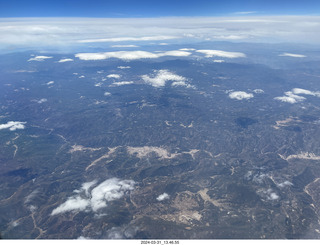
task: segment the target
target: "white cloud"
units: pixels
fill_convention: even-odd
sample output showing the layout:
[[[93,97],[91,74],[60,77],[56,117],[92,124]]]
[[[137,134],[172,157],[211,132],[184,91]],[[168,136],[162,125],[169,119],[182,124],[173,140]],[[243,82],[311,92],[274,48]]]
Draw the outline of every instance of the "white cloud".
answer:
[[[187,82],[181,81],[176,81],[174,82],[170,85],[174,87],[181,86],[188,88],[192,88],[195,89],[195,86],[185,83]]]
[[[90,205],[90,200],[88,199],[84,199],[79,196],[74,196],[76,197],[70,197],[67,201],[56,208],[52,211],[51,215],[55,215],[66,212],[73,211],[77,211],[77,212],[86,210]]]
[[[194,51],[197,49],[191,48],[182,48],[178,50],[185,51]]]
[[[113,85],[118,86],[127,85],[134,84],[134,82],[132,81],[123,81],[121,82],[116,82],[112,83]]]
[[[110,38],[96,39],[80,40],[77,42],[84,43],[89,43],[106,42],[113,42],[132,41],[153,41],[164,40],[175,39],[179,37],[173,36],[145,36],[143,37],[124,37]]]
[[[318,91],[312,91],[304,89],[299,88],[295,88],[290,91],[284,92],[285,96],[277,97],[273,98],[276,100],[293,104],[296,103],[301,102],[306,99],[305,97],[297,95],[298,94],[310,95],[320,97],[320,92]]]
[[[54,81],[49,81],[47,84],[47,85],[51,85],[54,84]]]
[[[298,102],[293,98],[285,96],[280,96],[282,97],[276,97],[273,99],[278,100],[284,102],[293,104]]]
[[[34,57],[29,59],[28,61],[44,61],[46,59],[50,59],[54,57],[48,56],[36,56]]]
[[[106,76],[108,77],[106,78],[114,78],[118,79],[122,76],[118,74],[110,74]]]
[[[288,186],[292,186],[294,184],[288,181],[285,181],[276,185],[281,188]]]
[[[177,75],[167,70],[158,70],[153,76],[145,75],[141,76],[144,81],[149,84],[155,87],[164,87],[167,81],[180,82],[180,85],[187,80],[185,77]]]
[[[318,91],[312,91],[304,89],[299,88],[296,88],[292,89],[292,92],[295,94],[302,94],[315,96],[320,97],[320,92]]]
[[[78,58],[81,60],[102,60],[112,58],[116,58],[124,60],[133,60],[140,59],[153,58],[157,58],[165,56],[175,56],[180,57],[189,56],[191,53],[183,51],[175,50],[177,51],[170,51],[155,53],[144,51],[118,51],[114,52],[94,53],[79,53],[74,56]]]
[[[226,61],[222,60],[213,60],[213,62],[218,63],[222,63]]]
[[[132,67],[128,66],[119,66],[116,68],[123,69],[130,69]]]
[[[36,102],[40,104],[47,102],[47,99],[45,98],[43,98],[39,100]]]
[[[283,53],[278,56],[285,56],[289,57],[302,58],[307,57],[305,55],[299,54],[287,53]]]
[[[138,47],[140,46],[134,45],[111,45],[111,47],[116,48],[127,48]]]
[[[158,201],[162,201],[168,199],[169,199],[170,196],[166,193],[164,193],[160,195],[156,198],[157,200]]]
[[[240,58],[245,57],[247,56],[243,53],[237,52],[230,52],[218,50],[197,50],[196,52],[202,53],[206,55],[205,57],[209,58],[214,56],[226,58]]]
[[[74,59],[67,58],[65,59],[61,59],[57,62],[61,63],[74,61],[72,60]]]
[[[110,92],[106,92],[105,91],[104,96],[110,96],[112,94]]]
[[[257,94],[264,93],[264,90],[260,89],[254,89],[253,92]]]
[[[254,97],[252,93],[247,93],[243,91],[233,91],[235,92],[231,92],[229,95],[230,98],[233,99],[241,100],[245,99],[247,100]]]
[[[15,131],[17,129],[23,129],[26,127],[23,125],[27,123],[25,122],[14,121],[10,121],[5,124],[0,124],[0,130],[5,129],[9,129],[11,131]]]
[[[129,41],[134,42],[147,41],[168,40],[173,43],[178,38],[184,38],[192,42],[196,39],[198,41],[221,38],[228,39],[244,38],[243,41],[250,42],[280,42],[311,43],[318,44],[320,40],[318,33],[320,25],[320,16],[228,16],[226,17],[176,17],[154,18],[82,18],[26,18],[4,19],[0,20],[0,49],[5,50],[11,50],[15,51],[15,48],[36,48],[44,50],[49,47],[61,47],[65,49],[74,50],[74,48],[89,43],[93,46],[95,42],[112,42]]]
[[[67,201],[60,205],[52,211],[51,215],[55,215],[66,212],[71,212],[89,211],[98,212],[101,208],[107,207],[107,203],[121,198],[129,191],[134,189],[135,182],[132,180],[121,180],[117,178],[112,178],[103,182],[96,186],[97,182],[96,180],[82,184],[81,190],[75,190],[76,196],[69,197]]]

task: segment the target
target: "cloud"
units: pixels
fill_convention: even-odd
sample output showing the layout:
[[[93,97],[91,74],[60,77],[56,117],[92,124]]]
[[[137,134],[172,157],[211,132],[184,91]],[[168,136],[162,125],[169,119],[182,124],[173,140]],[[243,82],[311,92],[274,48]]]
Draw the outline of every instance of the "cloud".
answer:
[[[194,51],[197,49],[191,48],[182,48],[178,50],[185,51]]]
[[[112,83],[113,85],[118,86],[127,85],[134,84],[134,82],[132,81],[123,81],[121,82],[116,82]]]
[[[116,58],[124,60],[133,60],[151,58],[157,58],[165,56],[175,56],[180,57],[189,56],[191,53],[185,51],[181,51],[177,50],[178,51],[170,51],[155,53],[144,51],[120,51],[114,52],[94,53],[79,53],[74,56],[78,58],[81,60],[102,60],[112,58]]]
[[[74,50],[87,44],[94,45],[98,45],[104,42],[137,42],[167,40],[168,43],[181,43],[182,38],[189,42],[208,40],[230,40],[240,38],[244,41],[249,42],[265,42],[270,43],[279,42],[311,43],[318,44],[320,40],[318,33],[320,25],[320,16],[229,16],[225,17],[176,17],[154,18],[110,18],[106,19],[100,18],[28,18],[2,19],[0,22],[0,49],[16,51],[17,48],[28,48],[45,50],[49,47],[57,47]]]
[[[61,63],[74,61],[72,60],[74,59],[67,58],[65,59],[61,59],[57,62]]]
[[[197,50],[196,52],[202,53],[206,55],[205,57],[209,58],[214,56],[226,58],[240,58],[245,57],[247,56],[243,53],[237,52],[230,52],[218,50]]]
[[[297,101],[297,100],[293,98],[285,96],[280,96],[282,97],[276,97],[273,99],[278,100],[284,102],[293,104],[298,102]]]
[[[180,85],[186,81],[187,80],[185,77],[177,75],[167,70],[159,70],[154,72],[156,73],[152,75],[154,76],[145,75],[141,76],[144,81],[149,84],[153,86],[153,87],[157,87],[157,88],[165,86],[165,85],[167,81],[171,81],[180,83]]]
[[[313,96],[320,97],[320,92],[318,91],[312,91],[304,89],[299,88],[295,88],[290,91],[284,92],[285,96],[276,97],[273,99],[278,100],[284,102],[290,103],[292,104],[296,103],[301,102],[306,99],[305,97],[297,95],[298,94],[310,95]]]
[[[27,123],[25,122],[14,121],[10,121],[5,124],[0,124],[0,130],[4,129],[8,129],[7,128],[11,131],[15,131],[17,129],[23,129],[26,127],[23,125]]]
[[[318,91],[312,91],[304,89],[299,88],[296,88],[292,89],[292,92],[295,94],[302,94],[315,96],[320,97],[320,92]]]
[[[173,36],[145,36],[143,37],[122,37],[112,38],[96,39],[80,40],[77,42],[82,43],[89,43],[106,42],[113,42],[132,41],[153,41],[164,40],[175,39],[179,37]]]
[[[187,82],[181,81],[176,81],[174,82],[170,85],[174,87],[181,86],[188,88],[192,88],[195,89],[195,86],[185,83]]]
[[[106,92],[105,91],[104,96],[111,96],[111,93],[110,92]]]
[[[118,79],[122,76],[118,74],[110,74],[106,76],[108,77],[106,78],[114,78]]]
[[[302,58],[307,57],[307,56],[300,54],[285,53],[283,53],[278,56],[285,56],[289,57]]]
[[[294,184],[288,181],[285,181],[276,185],[281,188],[288,186],[292,186]]]
[[[54,57],[48,56],[36,56],[34,57],[29,59],[28,61],[44,61],[46,59],[50,59]]]
[[[54,81],[49,81],[49,82],[45,84],[50,85],[54,84]]]
[[[88,211],[97,212],[103,208],[107,207],[107,203],[121,198],[129,191],[134,189],[135,182],[132,180],[121,180],[117,178],[112,178],[103,182],[98,185],[96,180],[82,184],[82,186],[79,190],[75,190],[76,195],[69,197],[67,201],[60,205],[52,211],[51,215],[55,215],[63,213],[72,211],[73,212]]]
[[[254,97],[252,93],[247,93],[243,91],[233,91],[235,92],[231,92],[229,95],[229,96],[231,99],[242,100],[244,99],[249,100],[249,99]]]
[[[116,68],[123,69],[130,69],[132,67],[128,66],[119,66]]]
[[[39,100],[36,102],[40,104],[47,102],[47,99],[45,98],[43,98]]]
[[[111,45],[111,47],[116,48],[127,48],[138,47],[140,46],[134,45]]]
[[[170,196],[166,193],[164,193],[160,195],[155,199],[158,201],[162,201],[168,199],[169,199]]]
[[[260,89],[254,89],[253,92],[257,94],[264,93],[264,90]]]

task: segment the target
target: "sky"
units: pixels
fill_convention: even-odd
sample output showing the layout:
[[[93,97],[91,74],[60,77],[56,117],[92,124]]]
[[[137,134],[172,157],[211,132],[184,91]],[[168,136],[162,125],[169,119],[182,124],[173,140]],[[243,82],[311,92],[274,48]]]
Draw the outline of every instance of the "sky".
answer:
[[[0,18],[17,17],[80,17],[103,18],[109,17],[129,18],[179,16],[217,16],[240,15],[320,15],[320,0],[223,0],[159,0],[155,1],[149,0],[58,0],[0,0]]]

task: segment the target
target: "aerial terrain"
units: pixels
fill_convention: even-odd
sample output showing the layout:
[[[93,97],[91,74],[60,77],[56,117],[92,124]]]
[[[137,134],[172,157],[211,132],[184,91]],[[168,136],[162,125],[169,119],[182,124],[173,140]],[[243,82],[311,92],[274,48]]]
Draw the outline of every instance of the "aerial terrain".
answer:
[[[301,32],[295,35],[288,23],[293,23],[293,19],[255,17],[250,19],[195,19],[185,24],[185,20],[173,19],[142,21],[126,25],[109,20],[93,25],[83,34],[76,28],[64,29],[54,19],[44,23],[38,20],[0,20],[0,161],[0,237],[6,239],[320,239],[320,52],[317,34],[309,28],[320,27],[318,18],[294,22]],[[63,20],[71,26],[79,20]],[[21,45],[22,40],[28,40],[29,45]],[[139,22],[139,29],[131,27]]]

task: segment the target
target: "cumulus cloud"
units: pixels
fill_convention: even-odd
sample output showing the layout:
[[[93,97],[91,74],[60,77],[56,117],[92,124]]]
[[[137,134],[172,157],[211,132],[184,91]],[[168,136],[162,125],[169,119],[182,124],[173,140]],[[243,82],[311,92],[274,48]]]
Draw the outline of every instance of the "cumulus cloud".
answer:
[[[106,76],[108,77],[106,78],[114,78],[118,79],[122,76],[118,74],[110,74]]]
[[[257,94],[265,93],[264,92],[264,90],[260,89],[254,89],[253,92]]]
[[[229,93],[229,98],[238,100],[242,100],[244,99],[249,100],[249,99],[254,97],[252,93],[247,93],[243,91],[236,91]]]
[[[50,85],[54,84],[54,81],[49,81],[49,82],[45,84]]]
[[[45,61],[43,60],[54,58],[50,56],[36,56],[34,57],[29,59],[28,61]]]
[[[10,121],[5,124],[0,124],[0,130],[5,129],[9,129],[10,131],[14,131],[18,129],[24,129],[25,127],[26,122],[12,121]]]
[[[105,91],[104,96],[111,96],[111,93],[110,92],[106,92]]]
[[[283,53],[278,56],[284,56],[298,58],[303,58],[307,56],[300,54],[287,53]]]
[[[284,92],[285,96],[276,97],[273,99],[278,100],[284,102],[290,103],[292,104],[300,102],[306,99],[305,97],[298,95],[299,94],[309,95],[314,96],[320,97],[320,92],[318,91],[312,91],[304,89],[299,88],[295,88],[290,91]]]
[[[74,59],[69,58],[65,58],[67,59],[61,59],[57,62],[61,63],[74,61],[72,60]]]
[[[170,51],[155,53],[144,51],[119,51],[115,52],[93,53],[79,53],[74,56],[78,58],[81,60],[102,60],[112,58],[116,58],[124,60],[131,60],[157,58],[165,56],[175,56],[180,57],[189,56],[191,53],[185,51],[181,51],[178,50],[174,51]]]
[[[216,57],[231,58],[242,58],[247,56],[243,53],[237,52],[230,52],[218,50],[197,50],[196,52],[202,53],[206,55],[207,56],[204,56],[208,58],[218,56]]]
[[[113,85],[118,86],[127,85],[134,84],[134,82],[132,81],[123,81],[121,82],[116,82],[112,83]]]
[[[88,211],[97,212],[103,208],[107,207],[107,203],[121,198],[129,191],[134,189],[135,182],[132,180],[121,180],[117,178],[112,178],[103,182],[98,185],[96,180],[82,184],[82,186],[79,190],[75,190],[76,195],[69,197],[67,201],[60,205],[52,211],[51,215],[55,215],[63,213],[72,211],[73,212]]]
[[[164,193],[160,195],[155,199],[158,201],[162,201],[168,199],[169,199],[170,196],[166,193]]]
[[[145,75],[141,76],[144,81],[149,84],[155,87],[164,87],[167,81],[171,81],[180,83],[180,85],[186,81],[187,80],[185,77],[178,75],[175,74],[167,70],[159,70],[154,72],[156,73],[152,75],[154,76]]]

